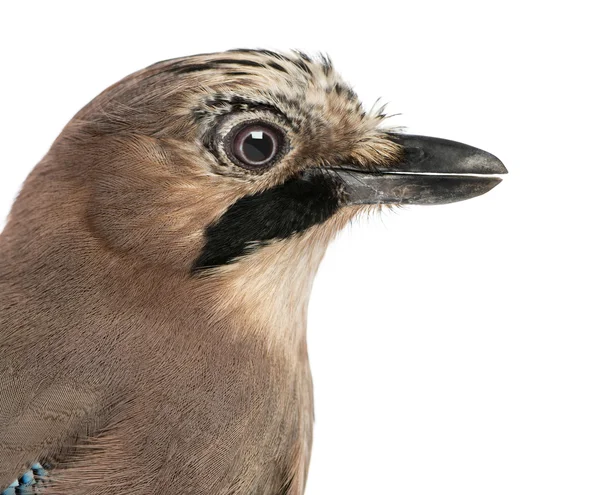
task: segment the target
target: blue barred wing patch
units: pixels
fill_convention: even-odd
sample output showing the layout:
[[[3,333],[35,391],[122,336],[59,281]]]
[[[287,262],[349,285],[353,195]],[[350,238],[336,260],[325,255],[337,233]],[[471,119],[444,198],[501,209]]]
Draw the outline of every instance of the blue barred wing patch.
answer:
[[[38,487],[39,488],[49,483],[48,478],[48,473],[49,465],[42,466],[40,463],[34,463],[31,468],[0,493],[0,495],[22,495],[39,493]]]

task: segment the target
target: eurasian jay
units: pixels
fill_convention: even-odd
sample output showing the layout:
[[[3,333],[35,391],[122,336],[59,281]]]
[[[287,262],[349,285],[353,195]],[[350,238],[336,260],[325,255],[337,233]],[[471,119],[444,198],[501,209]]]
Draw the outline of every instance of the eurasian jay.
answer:
[[[92,494],[299,495],[304,491],[310,457],[313,416],[312,387],[306,344],[307,307],[313,279],[330,240],[358,213],[388,204],[438,204],[468,199],[491,190],[506,170],[496,157],[473,147],[442,139],[409,135],[382,127],[383,113],[365,111],[353,90],[341,80],[326,57],[312,59],[299,51],[289,55],[260,50],[237,50],[162,61],[123,79],[100,94],[71,120],[23,185],[0,239],[0,482],[0,493]]]

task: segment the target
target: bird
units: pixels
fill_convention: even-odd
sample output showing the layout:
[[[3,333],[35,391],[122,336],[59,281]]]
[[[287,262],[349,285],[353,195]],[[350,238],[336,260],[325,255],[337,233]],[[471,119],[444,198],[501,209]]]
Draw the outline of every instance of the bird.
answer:
[[[307,310],[313,280],[330,241],[359,214],[387,207],[452,203],[484,194],[496,186],[507,169],[496,156],[469,145],[434,137],[412,135],[386,125],[383,108],[366,111],[353,89],[341,78],[328,56],[254,49],[240,49],[165,60],[129,75],[97,96],[73,117],[26,180],[13,205],[0,241],[0,493],[94,494],[299,495],[305,491],[312,445],[313,395],[306,340]]]

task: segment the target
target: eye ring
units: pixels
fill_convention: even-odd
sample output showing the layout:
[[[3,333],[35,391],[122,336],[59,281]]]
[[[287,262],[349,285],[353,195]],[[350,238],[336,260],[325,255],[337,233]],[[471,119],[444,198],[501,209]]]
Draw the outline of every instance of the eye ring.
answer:
[[[260,121],[254,121],[252,122],[244,122],[237,125],[228,133],[224,141],[224,148],[228,158],[235,164],[250,171],[261,171],[271,167],[276,163],[281,156],[285,148],[285,140],[284,133],[278,128],[271,124]]]

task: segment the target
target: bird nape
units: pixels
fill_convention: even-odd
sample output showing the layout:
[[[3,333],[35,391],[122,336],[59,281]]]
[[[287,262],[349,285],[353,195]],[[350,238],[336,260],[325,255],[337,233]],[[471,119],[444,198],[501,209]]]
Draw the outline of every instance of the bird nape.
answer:
[[[385,204],[440,204],[471,198],[491,190],[506,171],[499,159],[473,147],[442,139],[408,135],[382,126],[382,112],[366,112],[350,87],[340,79],[328,58],[254,50],[237,50],[162,61],[123,79],[96,97],[72,119],[30,175],[14,204],[0,240],[0,485],[8,493],[114,494],[159,494],[298,495],[304,491],[311,449],[313,416],[312,387],[306,347],[306,313],[312,281],[329,241],[358,213]]]

